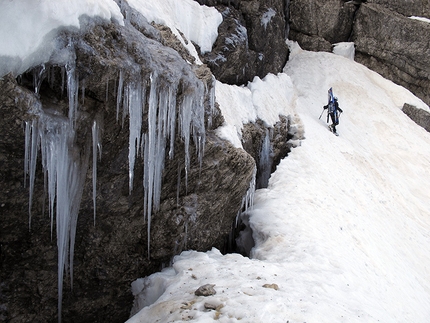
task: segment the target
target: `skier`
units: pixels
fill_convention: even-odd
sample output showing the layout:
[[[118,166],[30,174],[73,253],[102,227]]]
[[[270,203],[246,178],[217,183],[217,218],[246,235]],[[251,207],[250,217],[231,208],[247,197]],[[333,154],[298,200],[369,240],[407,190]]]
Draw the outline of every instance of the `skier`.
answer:
[[[330,88],[329,91],[329,100],[328,104],[323,107],[324,110],[328,109],[327,122],[328,124],[329,120],[329,115],[333,124],[329,125],[329,129],[336,135],[338,135],[337,130],[336,132],[336,127],[339,123],[339,119],[340,113],[344,112],[343,111],[339,106],[337,98],[333,96],[332,88]]]

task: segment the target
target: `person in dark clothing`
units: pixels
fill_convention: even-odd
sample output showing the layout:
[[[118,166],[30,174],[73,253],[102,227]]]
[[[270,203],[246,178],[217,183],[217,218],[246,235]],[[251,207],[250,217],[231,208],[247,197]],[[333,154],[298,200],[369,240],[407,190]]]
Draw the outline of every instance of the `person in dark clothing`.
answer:
[[[336,97],[334,97],[334,100],[330,102],[322,108],[327,109],[328,109],[327,122],[328,124],[329,120],[329,115],[333,123],[329,126],[330,130],[334,133],[338,133],[336,131],[336,127],[339,123],[339,119],[340,113],[344,112],[343,111],[339,106],[338,101]]]

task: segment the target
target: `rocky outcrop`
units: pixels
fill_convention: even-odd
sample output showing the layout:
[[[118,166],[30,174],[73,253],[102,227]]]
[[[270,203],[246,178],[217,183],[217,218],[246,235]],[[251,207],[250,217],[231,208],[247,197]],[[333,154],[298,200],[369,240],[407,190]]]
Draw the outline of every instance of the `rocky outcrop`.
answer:
[[[303,0],[290,0],[290,28],[289,39],[296,41],[300,44],[303,49],[315,51],[332,51],[332,44],[349,40],[352,30],[354,15],[358,5],[355,1],[345,1],[331,0],[325,1]]]
[[[398,13],[405,16],[430,17],[430,4],[428,1],[418,0],[399,1],[381,0],[369,0],[363,1],[369,4],[373,4],[380,5],[390,10]]]
[[[430,45],[429,41],[430,23],[407,17],[377,4],[370,3],[361,5],[356,15],[352,40],[356,46],[356,60],[398,84],[408,89],[430,105]],[[409,12],[413,9],[409,8]]]
[[[147,23],[144,18],[136,14],[130,16],[124,27],[100,21],[88,20],[82,33],[63,31],[57,40],[67,57],[74,57],[65,67],[56,60],[16,78],[9,74],[0,81],[0,103],[2,111],[0,122],[1,204],[0,238],[1,254],[0,317],[7,322],[57,322],[57,236],[54,228],[52,235],[42,168],[39,160],[36,169],[31,210],[32,214],[31,230],[28,225],[29,203],[29,177],[24,177],[26,121],[39,120],[48,113],[54,117],[67,120],[71,108],[69,100],[77,94],[76,133],[69,150],[73,158],[90,160],[92,126],[96,120],[103,124],[100,141],[102,148],[97,167],[96,205],[97,211],[95,223],[92,194],[93,176],[90,170],[84,173],[84,183],[74,245],[73,290],[67,273],[65,277],[62,314],[63,322],[123,322],[128,318],[132,304],[130,285],[133,280],[150,274],[169,264],[171,257],[186,249],[207,250],[213,247],[224,249],[235,218],[242,208],[243,202],[253,176],[255,162],[250,155],[214,135],[211,130],[220,125],[222,118],[216,108],[211,107],[210,91],[212,86],[212,76],[207,68],[191,66],[174,50],[168,47],[167,30],[160,31]],[[165,164],[161,189],[160,206],[152,214],[150,232],[145,214],[145,194],[141,183],[144,176],[144,160],[136,153],[132,190],[129,189],[129,161],[130,121],[125,109],[130,102],[118,99],[119,93],[125,98],[131,91],[139,97],[140,87],[148,93],[142,117],[142,133],[150,131],[149,100],[165,89],[172,89],[180,112],[187,116],[184,102],[199,89],[208,88],[201,100],[207,133],[199,133],[199,116],[194,116],[190,138],[178,135],[173,141],[174,159],[167,155],[161,161]],[[74,94],[67,96],[67,86],[77,85]],[[199,149],[204,141],[205,145],[204,155],[199,158]],[[188,153],[185,147],[188,139],[190,143]],[[41,127],[42,134],[51,130]],[[182,121],[177,120],[176,125],[178,130]],[[166,142],[167,153],[171,142]],[[187,155],[191,159],[187,168]],[[139,100],[135,95],[128,99]]]
[[[331,51],[334,43],[351,41],[355,43],[356,61],[363,64],[387,78],[409,89],[428,104],[430,104],[430,68],[428,63],[430,59],[430,45],[427,37],[430,32],[430,23],[410,18],[410,16],[425,17],[430,18],[430,5],[427,1],[415,0],[406,2],[402,1],[375,0],[363,1],[342,1],[332,0],[323,2],[312,0],[290,0],[290,19],[291,25],[289,39],[298,41],[302,48],[315,51]]]
[[[276,74],[281,71],[288,58],[288,48],[285,41],[287,37],[288,27],[286,16],[288,12],[288,1],[280,0],[263,1],[259,0],[246,1],[204,0],[196,0],[201,4],[215,6],[223,14],[223,21],[217,30],[219,34],[211,52],[204,55],[203,60],[208,65],[218,81],[230,84],[245,84],[256,76],[263,77],[269,73]]]
[[[304,138],[304,133],[299,120],[292,116],[280,116],[280,120],[272,127],[268,127],[263,121],[259,120],[254,123],[247,123],[242,130],[242,145],[245,151],[249,153],[256,162],[257,169],[256,178],[256,188],[266,188],[271,174],[275,171],[277,166],[282,158],[286,157],[292,148],[296,147],[298,142]]]
[[[412,105],[405,103],[402,109],[403,112],[407,115],[416,123],[422,127],[427,131],[430,132],[430,113],[424,110],[418,108]]]

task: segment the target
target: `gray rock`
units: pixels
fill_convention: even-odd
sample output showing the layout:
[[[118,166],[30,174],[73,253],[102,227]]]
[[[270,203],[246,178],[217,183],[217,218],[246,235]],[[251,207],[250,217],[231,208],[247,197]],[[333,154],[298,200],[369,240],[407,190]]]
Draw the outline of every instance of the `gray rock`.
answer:
[[[430,45],[428,39],[430,32],[430,24],[419,20],[409,18],[409,16],[430,17],[430,4],[426,1],[415,0],[407,1],[372,0],[366,1],[343,1],[331,0],[327,1],[307,0],[290,0],[290,29],[289,38],[298,42],[303,49],[317,51],[331,51],[333,44],[340,42],[351,41],[355,42],[355,60],[363,64],[387,78],[408,89],[427,103],[430,104]]]
[[[195,295],[198,296],[205,296],[203,297],[211,296],[216,294],[216,290],[214,288],[215,285],[213,284],[206,284],[201,286],[195,291]]]
[[[357,6],[354,2],[349,1],[347,2],[335,0],[322,1],[312,0],[290,0],[290,30],[289,39],[294,40],[299,42],[303,49],[317,51],[331,51],[331,44],[348,41],[350,37],[352,30],[354,16]]]
[[[223,14],[223,20],[218,30],[219,34],[211,52],[203,55],[203,60],[209,67],[218,80],[230,84],[245,84],[256,76],[263,77],[269,73],[280,73],[288,58],[288,48],[285,41],[287,36],[288,26],[286,22],[287,4],[284,0],[273,0],[269,1],[253,0],[251,1],[218,1],[198,1],[210,5],[217,5],[217,9]]]
[[[412,120],[425,129],[429,132],[430,132],[430,113],[424,110],[418,108],[412,105],[405,103],[402,109],[402,111],[412,119]]]
[[[355,19],[353,40],[356,45],[356,60],[389,79],[407,88],[427,103],[430,104],[430,45],[429,40],[430,24],[420,21],[408,18],[393,11],[376,4],[363,4],[358,11]]]
[[[385,0],[367,0],[367,4],[376,4],[380,5],[405,16],[413,16],[426,17],[430,17],[430,4],[428,1],[418,0],[399,1]]]

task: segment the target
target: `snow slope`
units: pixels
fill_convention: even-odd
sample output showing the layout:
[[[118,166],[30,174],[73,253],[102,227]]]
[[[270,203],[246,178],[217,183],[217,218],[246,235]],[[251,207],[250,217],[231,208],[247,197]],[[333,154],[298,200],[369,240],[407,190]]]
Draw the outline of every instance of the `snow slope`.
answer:
[[[187,251],[176,257],[173,266],[134,283],[133,290],[137,294],[143,289],[136,302],[142,310],[126,322],[180,322],[190,320],[197,322],[287,322],[294,323],[331,322],[404,322],[427,323],[430,317],[430,254],[427,249],[430,244],[430,191],[428,187],[430,180],[430,134],[410,120],[400,109],[405,102],[429,110],[425,104],[408,91],[349,59],[333,54],[302,51],[296,44],[291,44],[292,54],[282,74],[277,76],[283,83],[290,99],[288,109],[300,116],[304,127],[306,139],[285,158],[271,177],[268,188],[256,191],[254,208],[248,213],[256,244],[249,259],[236,254],[222,255],[215,249],[206,253]],[[343,111],[338,129],[340,138],[328,131],[324,115],[318,119],[326,100],[328,87],[332,87]],[[245,91],[256,84],[246,87],[225,89],[223,84],[216,93],[218,102],[228,102],[222,95],[237,96],[235,103],[247,96],[248,108],[236,109],[237,115],[230,120],[249,119],[254,102]],[[271,106],[276,110],[285,105],[279,87],[264,87],[266,97],[279,101]],[[207,297],[195,296],[194,291],[203,284],[215,284],[216,295]],[[262,119],[268,118],[268,108],[255,113]],[[236,131],[231,131],[231,142],[237,142]],[[225,103],[220,106],[225,114],[230,107]],[[258,86],[264,86],[264,79]]]

